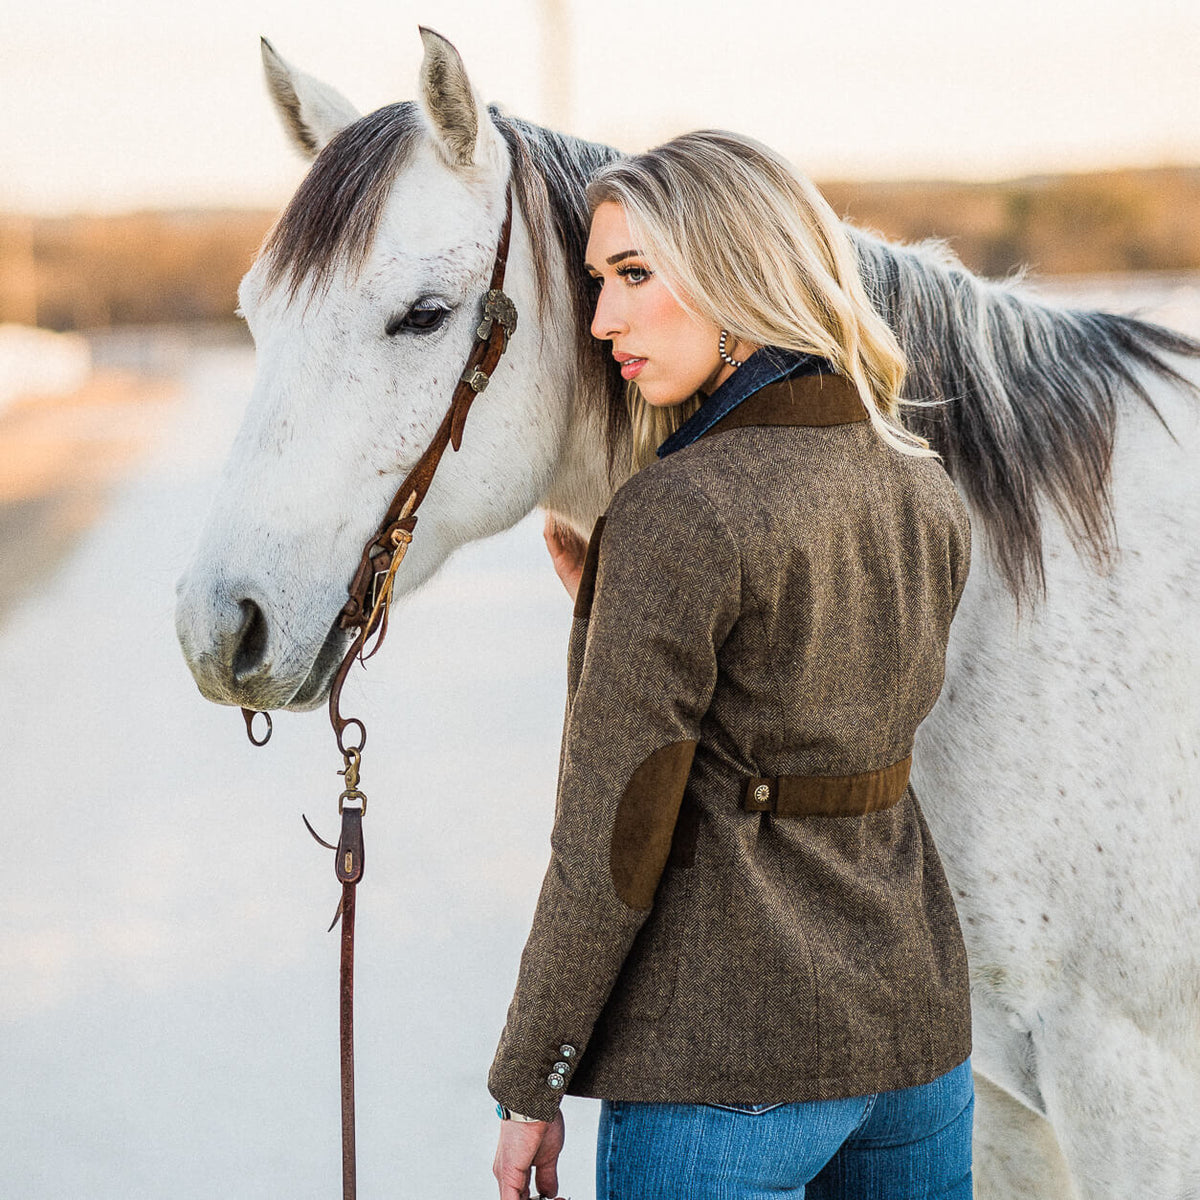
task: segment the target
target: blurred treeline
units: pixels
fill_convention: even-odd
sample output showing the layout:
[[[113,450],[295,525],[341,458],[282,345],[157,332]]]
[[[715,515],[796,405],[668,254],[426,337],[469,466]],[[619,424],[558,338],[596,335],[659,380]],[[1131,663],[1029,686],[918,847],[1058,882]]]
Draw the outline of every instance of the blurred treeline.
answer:
[[[911,241],[932,236],[946,238],[968,267],[987,276],[1003,276],[1024,265],[1040,275],[1200,269],[1200,168],[1162,168],[1032,177],[998,183],[902,182],[821,184],[822,190],[837,212],[890,238]],[[16,321],[58,330],[85,329],[121,324],[233,319],[237,286],[276,214],[259,210],[192,210],[99,217],[42,218],[0,215],[0,321]]]
[[[1000,278],[1025,265],[1038,275],[1066,275],[1083,273],[1200,270],[1200,168],[1120,169],[1086,174],[1036,176],[996,183],[917,182],[823,183],[821,189],[839,215],[893,239],[912,241],[931,236],[947,238],[960,258],[976,273]]]
[[[116,325],[165,323],[234,318],[237,285],[250,264],[275,214],[264,210],[200,210],[154,211],[112,216],[31,217],[0,216],[0,321],[15,321],[61,331],[99,328]]]

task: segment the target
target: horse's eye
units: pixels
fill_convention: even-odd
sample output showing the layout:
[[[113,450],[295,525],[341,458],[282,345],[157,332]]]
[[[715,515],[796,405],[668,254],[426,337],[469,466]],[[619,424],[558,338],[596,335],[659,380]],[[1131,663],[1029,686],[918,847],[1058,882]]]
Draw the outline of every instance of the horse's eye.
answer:
[[[407,313],[392,318],[384,329],[389,338],[403,331],[418,333],[427,333],[436,330],[443,322],[449,311],[442,303],[429,299],[421,299],[409,309]]]

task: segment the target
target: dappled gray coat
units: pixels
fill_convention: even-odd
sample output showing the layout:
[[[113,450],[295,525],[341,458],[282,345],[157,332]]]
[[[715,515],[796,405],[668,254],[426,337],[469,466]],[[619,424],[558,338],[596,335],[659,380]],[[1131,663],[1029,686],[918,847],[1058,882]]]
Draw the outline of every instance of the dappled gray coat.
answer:
[[[915,730],[940,694],[948,632],[969,569],[970,527],[965,509],[939,460],[901,455],[878,438],[853,387],[841,376],[811,375],[761,387],[693,442],[636,472],[616,493],[590,536],[568,647],[568,698],[549,863],[488,1087],[500,1102],[532,1117],[551,1119],[564,1093],[638,1101],[762,1103],[844,1097],[920,1084],[960,1063],[972,1049],[966,954],[950,890],[908,774]]]

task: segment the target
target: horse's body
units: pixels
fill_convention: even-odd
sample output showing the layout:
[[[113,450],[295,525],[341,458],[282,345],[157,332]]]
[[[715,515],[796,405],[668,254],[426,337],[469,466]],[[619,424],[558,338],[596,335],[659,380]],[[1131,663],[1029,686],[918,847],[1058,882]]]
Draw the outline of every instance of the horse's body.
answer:
[[[1067,312],[971,275],[931,250],[897,248],[856,233],[866,276],[912,360],[913,394],[950,399],[948,408],[916,411],[973,512],[974,564],[951,636],[943,696],[918,733],[912,776],[956,895],[973,977],[976,1195],[983,1197],[1185,1200],[1200,1193],[1200,824],[1190,811],[1200,800],[1200,404],[1183,383],[1200,384],[1196,343],[1124,317]],[[259,379],[195,560],[180,584],[178,634],[199,686],[211,700],[260,708],[312,708],[324,699],[345,638],[331,627],[362,548],[396,486],[436,429],[467,354],[502,215],[505,178],[514,173],[514,222],[506,286],[522,317],[493,383],[472,407],[461,451],[444,456],[396,584],[397,596],[420,585],[463,543],[506,529],[540,503],[585,535],[625,475],[608,464],[628,460],[628,431],[606,417],[615,375],[587,334],[582,181],[611,151],[517,122],[479,104],[452,46],[426,30],[420,101],[360,118],[336,92],[292,71],[267,48],[268,76],[293,135],[311,154],[326,147],[242,287],[242,305],[258,344]],[[403,323],[419,298],[418,313],[449,309],[439,328],[425,333]]]

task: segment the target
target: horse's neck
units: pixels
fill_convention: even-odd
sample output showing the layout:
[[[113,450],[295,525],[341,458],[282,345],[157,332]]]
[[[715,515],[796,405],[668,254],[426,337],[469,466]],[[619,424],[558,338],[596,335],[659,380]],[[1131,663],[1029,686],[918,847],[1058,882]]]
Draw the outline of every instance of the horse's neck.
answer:
[[[589,535],[596,519],[607,507],[616,488],[609,478],[606,465],[605,434],[601,421],[576,393],[562,452],[552,481],[541,501],[541,505],[562,517],[585,538]],[[629,452],[626,438],[618,454],[618,464],[627,461]]]

